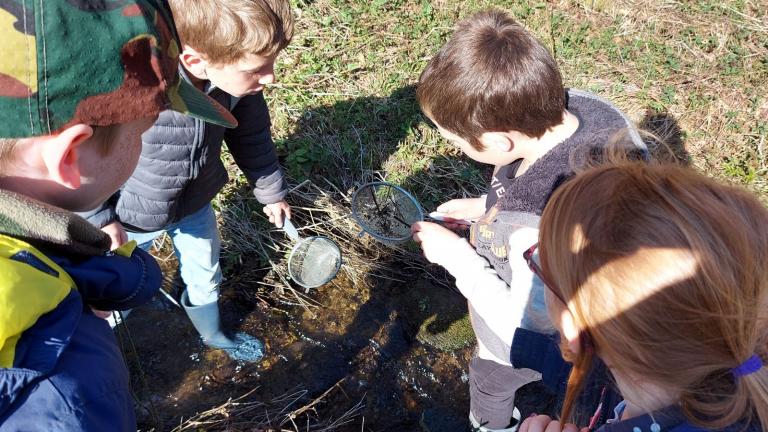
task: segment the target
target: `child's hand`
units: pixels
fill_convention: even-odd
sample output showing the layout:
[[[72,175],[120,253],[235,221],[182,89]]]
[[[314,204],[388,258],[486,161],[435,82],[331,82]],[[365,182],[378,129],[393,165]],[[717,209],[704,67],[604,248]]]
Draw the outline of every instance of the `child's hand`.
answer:
[[[454,219],[462,219],[470,221],[480,218],[484,215],[486,210],[484,197],[475,198],[455,199],[444,203],[437,207],[437,211],[444,214],[443,216]]]
[[[452,231],[438,224],[427,222],[416,222],[411,227],[411,231],[414,241],[419,242],[427,260],[433,263],[440,264],[444,261],[444,257],[450,255],[454,244],[460,237]]]
[[[114,250],[121,246],[128,241],[127,233],[122,225],[119,221],[114,221],[101,228],[102,231],[108,234],[111,240],[111,244],[110,249]]]
[[[278,228],[282,228],[283,224],[283,213],[289,220],[291,217],[291,209],[289,204],[285,201],[281,201],[279,202],[265,205],[263,209],[264,212],[269,218],[270,223],[272,223]]]
[[[91,309],[94,315],[98,317],[106,320],[107,319],[111,316],[113,312],[111,311],[104,311],[98,310],[92,307],[91,308]]]
[[[566,424],[561,426],[560,422],[552,419],[548,416],[544,415],[539,415],[537,416],[527,418],[521,425],[518,432],[589,432],[589,428],[581,428],[581,430],[573,424]]]

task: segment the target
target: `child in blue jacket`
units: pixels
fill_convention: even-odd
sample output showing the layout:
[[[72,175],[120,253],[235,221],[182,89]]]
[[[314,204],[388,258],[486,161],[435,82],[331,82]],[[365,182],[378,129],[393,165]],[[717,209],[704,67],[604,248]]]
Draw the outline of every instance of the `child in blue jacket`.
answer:
[[[221,106],[178,79],[176,54],[179,50],[167,13],[151,0],[129,2],[91,2],[80,1],[0,2],[0,135],[0,431],[136,431],[136,424],[127,370],[119,346],[106,321],[94,315],[92,309],[129,309],[147,301],[159,290],[161,271],[152,257],[131,243],[110,252],[110,237],[72,212],[90,209],[111,195],[132,173],[141,151],[141,135],[163,111],[171,109],[230,126],[235,122]]]

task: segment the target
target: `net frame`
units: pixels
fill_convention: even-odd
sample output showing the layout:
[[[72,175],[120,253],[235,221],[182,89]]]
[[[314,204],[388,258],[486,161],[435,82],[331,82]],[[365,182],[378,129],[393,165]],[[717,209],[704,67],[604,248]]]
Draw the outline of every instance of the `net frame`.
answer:
[[[424,221],[424,209],[416,198],[408,191],[401,187],[389,182],[379,181],[364,184],[356,190],[351,199],[352,216],[365,233],[378,240],[387,243],[396,243],[403,242],[411,238],[411,234],[401,237],[389,237],[379,234],[366,223],[364,218],[359,215],[356,207],[361,193],[369,189],[375,189],[377,187],[382,186],[391,188],[404,196],[413,204],[418,216],[414,222]],[[370,195],[375,199],[375,192]],[[405,225],[408,225],[403,221],[399,221]]]
[[[324,236],[311,236],[300,239],[292,248],[288,258],[288,269],[289,275],[294,282],[303,287],[308,289],[322,286],[334,279],[340,270],[342,263],[342,255],[338,244],[329,238]],[[303,245],[310,242],[321,240],[328,244],[334,252],[337,257],[337,262],[333,271],[326,276],[321,283],[313,284],[306,283],[301,277],[297,277],[296,260],[296,255]]]

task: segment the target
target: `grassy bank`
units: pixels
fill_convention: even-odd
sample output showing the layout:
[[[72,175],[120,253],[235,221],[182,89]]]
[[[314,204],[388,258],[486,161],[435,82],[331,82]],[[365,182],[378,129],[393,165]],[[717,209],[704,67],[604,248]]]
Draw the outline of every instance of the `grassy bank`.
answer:
[[[509,10],[554,53],[568,86],[588,89],[615,102],[641,124],[665,136],[674,145],[683,144],[694,166],[711,174],[743,184],[760,193],[767,192],[765,144],[768,128],[768,101],[765,90],[768,74],[768,8],[763,1],[645,1],[560,1],[552,2],[494,1],[349,1],[320,0],[297,2],[298,30],[293,43],[280,59],[281,83],[268,91],[274,119],[274,133],[288,169],[296,179],[322,176],[344,189],[379,172],[389,180],[415,182],[414,187],[436,195],[473,193],[483,183],[478,168],[459,159],[422,120],[413,98],[413,87],[426,62],[451,32],[454,22],[484,7],[495,6]]]

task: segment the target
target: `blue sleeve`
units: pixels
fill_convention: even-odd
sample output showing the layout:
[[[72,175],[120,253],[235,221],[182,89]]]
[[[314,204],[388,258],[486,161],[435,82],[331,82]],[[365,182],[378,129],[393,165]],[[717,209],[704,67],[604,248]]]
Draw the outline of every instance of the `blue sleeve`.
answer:
[[[159,289],[162,281],[162,273],[155,259],[150,254],[139,248],[135,248],[131,256],[127,257],[113,254],[75,259],[51,257],[73,278],[85,303],[99,310],[124,310],[137,307],[149,301]]]
[[[528,368],[540,372],[542,376],[542,381],[547,388],[555,393],[564,392],[572,366],[563,359],[559,347],[558,337],[554,335],[547,335],[518,327],[515,332],[513,339],[511,351],[511,363],[517,368]]]
[[[511,352],[511,363],[518,368],[529,368],[542,373],[542,381],[546,388],[558,396],[558,404],[562,404],[571,368],[571,364],[563,360],[559,347],[558,337],[554,335],[546,335],[532,331],[519,328],[515,331]],[[595,359],[590,372],[578,397],[575,404],[573,414],[577,424],[587,424],[594,415],[599,412],[597,425],[602,425],[612,414],[611,409],[605,407],[612,407],[622,400],[621,396],[613,386],[613,380],[608,369],[602,361]]]

